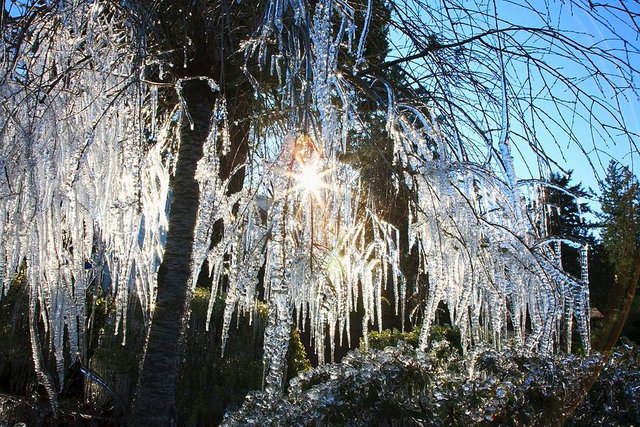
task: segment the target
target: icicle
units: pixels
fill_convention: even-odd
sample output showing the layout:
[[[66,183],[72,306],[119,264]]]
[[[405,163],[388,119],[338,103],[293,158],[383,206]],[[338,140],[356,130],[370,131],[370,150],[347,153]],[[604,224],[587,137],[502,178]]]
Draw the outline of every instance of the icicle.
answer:
[[[265,331],[264,363],[265,367],[265,374],[264,387],[267,394],[273,399],[279,397],[282,393],[285,358],[289,342],[292,321],[291,316],[291,310],[288,299],[289,288],[288,283],[285,279],[285,272],[287,261],[285,254],[289,252],[286,248],[287,240],[285,235],[286,231],[286,208],[276,205],[273,209],[274,214],[272,218],[273,224],[272,231],[273,235],[270,244],[271,261],[269,276],[265,275],[265,280],[270,283],[269,306],[268,322]]]
[[[576,286],[575,293],[575,299],[577,323],[577,327],[584,349],[587,354],[591,351],[591,342],[590,319],[591,313],[589,291],[588,266],[588,261],[589,247],[587,243],[584,246],[580,248],[580,256],[581,276],[579,286]]]
[[[157,133],[157,126],[158,104],[158,87],[154,85],[150,87],[151,109],[150,107],[151,115],[151,129],[150,140],[155,142]]]
[[[363,64],[364,62],[363,54],[370,25],[372,17],[373,2],[372,0],[368,0],[364,23],[358,44],[356,56],[356,61],[354,67],[353,74],[355,75],[357,72],[357,68]]]
[[[32,282],[29,297],[29,315],[30,337],[32,356],[35,370],[38,381],[44,387],[49,399],[50,404],[54,413],[57,414],[58,406],[57,394],[54,387],[53,382],[49,374],[46,370],[44,366],[40,344],[40,339],[38,329],[39,324],[37,311],[38,297],[38,293],[37,282]]]

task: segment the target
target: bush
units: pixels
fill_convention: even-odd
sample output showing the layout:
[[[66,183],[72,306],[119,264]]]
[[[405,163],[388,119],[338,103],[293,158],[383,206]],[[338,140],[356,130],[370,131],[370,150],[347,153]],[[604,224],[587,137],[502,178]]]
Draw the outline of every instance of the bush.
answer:
[[[389,346],[397,346],[401,341],[416,349],[418,344],[421,326],[417,325],[410,332],[401,332],[396,329],[377,331],[372,331],[367,334],[370,349],[375,350],[382,350]],[[458,328],[447,325],[433,325],[430,329],[429,342],[433,342],[446,341],[455,349],[462,352],[460,332]],[[360,350],[366,350],[361,339]]]
[[[480,349],[463,356],[445,340],[434,343],[429,353],[419,351],[402,342],[398,346],[367,352],[355,351],[348,354],[340,364],[322,366],[301,374],[291,381],[288,394],[276,402],[270,402],[262,392],[251,392],[240,411],[226,416],[225,425],[360,425],[383,424],[458,425],[497,424],[524,425],[549,425],[557,423],[563,416],[583,395],[603,359],[600,355],[581,357],[574,355],[543,357],[511,348],[500,351]],[[639,361],[640,349],[628,343],[610,358],[584,404],[578,408],[571,422],[575,424],[590,424],[597,419],[608,424],[636,424],[640,421],[637,390],[640,386]]]

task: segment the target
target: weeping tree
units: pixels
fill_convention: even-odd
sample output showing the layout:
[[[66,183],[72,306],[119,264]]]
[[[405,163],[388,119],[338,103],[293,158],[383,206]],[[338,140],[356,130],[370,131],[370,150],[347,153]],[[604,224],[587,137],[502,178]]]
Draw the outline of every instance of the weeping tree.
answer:
[[[624,100],[637,96],[636,40],[638,10],[628,5],[599,5],[576,0],[537,10],[528,3],[339,1],[295,2],[276,0],[253,2],[97,1],[14,2],[2,15],[0,231],[0,271],[3,294],[11,286],[13,274],[24,266],[28,282],[33,362],[55,408],[56,388],[64,376],[65,352],[87,356],[87,289],[111,276],[107,290],[116,303],[116,333],[126,337],[128,305],[134,300],[141,305],[146,332],[139,385],[130,420],[137,424],[175,424],[176,379],[190,298],[200,274],[208,276],[212,286],[209,317],[217,294],[225,292],[224,336],[234,313],[253,315],[258,298],[269,304],[264,353],[266,399],[275,399],[281,394],[286,352],[292,324],[307,324],[321,360],[327,343],[350,341],[350,313],[362,306],[362,330],[382,326],[382,288],[392,287],[398,312],[403,312],[408,277],[427,278],[419,348],[428,348],[428,331],[439,302],[446,302],[466,349],[483,342],[499,347],[507,340],[543,353],[570,349],[573,323],[589,351],[587,245],[549,233],[545,181],[551,168],[563,168],[562,149],[567,143],[598,171],[599,153],[618,140],[637,152],[636,135],[625,123]],[[392,187],[404,192],[407,215],[403,227],[385,220],[353,160],[355,134],[374,134],[375,123],[384,123]],[[607,43],[566,27],[574,14],[588,19],[607,37]],[[581,270],[577,276],[563,271],[562,245],[576,246]],[[412,248],[419,275],[405,276],[399,259]],[[54,354],[58,373],[49,372],[43,360],[41,344]]]

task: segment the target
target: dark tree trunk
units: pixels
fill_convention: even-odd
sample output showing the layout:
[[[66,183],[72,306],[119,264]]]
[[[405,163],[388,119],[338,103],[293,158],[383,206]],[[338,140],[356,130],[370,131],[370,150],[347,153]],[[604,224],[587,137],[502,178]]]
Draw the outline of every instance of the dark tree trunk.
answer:
[[[629,314],[640,278],[640,248],[635,251],[634,261],[630,272],[622,277],[614,285],[609,297],[608,306],[606,312],[606,316],[601,322],[599,326],[592,334],[592,346],[594,350],[602,352],[609,352],[616,344],[621,335],[626,321]]]
[[[190,264],[199,198],[198,183],[194,178],[198,160],[203,156],[203,144],[208,134],[214,99],[214,95],[206,82],[201,80],[190,80],[183,84],[183,96],[193,123],[193,128],[184,113],[181,126],[181,143],[172,187],[173,191],[168,233],[164,257],[158,273],[158,290],[156,304],[148,334],[139,382],[130,420],[130,425],[170,426],[176,424],[176,387],[179,366],[182,354],[182,341],[184,334],[185,320],[188,316]]]

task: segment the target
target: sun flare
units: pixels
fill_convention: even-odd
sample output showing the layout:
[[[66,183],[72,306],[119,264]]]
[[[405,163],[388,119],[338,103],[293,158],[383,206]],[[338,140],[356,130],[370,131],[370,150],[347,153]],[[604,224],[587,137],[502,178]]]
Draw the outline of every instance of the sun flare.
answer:
[[[322,178],[322,174],[319,169],[319,165],[315,163],[302,164],[300,168],[300,173],[296,175],[296,179],[298,182],[298,186],[307,194],[316,194],[324,185]]]

